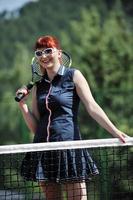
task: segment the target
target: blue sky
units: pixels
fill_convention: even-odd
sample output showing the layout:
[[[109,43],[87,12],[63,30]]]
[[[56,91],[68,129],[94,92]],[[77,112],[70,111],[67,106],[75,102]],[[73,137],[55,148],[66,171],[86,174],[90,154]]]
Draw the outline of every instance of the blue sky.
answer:
[[[0,0],[0,12],[7,11],[12,11],[20,8],[26,4],[26,3],[31,2],[36,2],[39,0]]]

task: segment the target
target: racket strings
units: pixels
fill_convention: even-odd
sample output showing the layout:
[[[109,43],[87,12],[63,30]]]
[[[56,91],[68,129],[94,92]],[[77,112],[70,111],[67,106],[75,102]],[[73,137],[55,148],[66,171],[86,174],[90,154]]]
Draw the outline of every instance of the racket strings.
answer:
[[[71,66],[71,62],[72,62],[70,57],[67,53],[63,52],[62,54],[61,61],[61,65],[64,65],[66,67],[70,67]]]

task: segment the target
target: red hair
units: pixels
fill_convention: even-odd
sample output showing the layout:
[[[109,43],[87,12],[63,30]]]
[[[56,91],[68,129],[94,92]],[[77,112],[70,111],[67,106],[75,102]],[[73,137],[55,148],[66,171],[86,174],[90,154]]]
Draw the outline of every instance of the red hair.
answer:
[[[36,49],[45,48],[54,48],[54,47],[58,49],[60,49],[60,44],[57,38],[56,38],[52,36],[43,36],[39,38],[38,38],[35,44],[35,51]]]

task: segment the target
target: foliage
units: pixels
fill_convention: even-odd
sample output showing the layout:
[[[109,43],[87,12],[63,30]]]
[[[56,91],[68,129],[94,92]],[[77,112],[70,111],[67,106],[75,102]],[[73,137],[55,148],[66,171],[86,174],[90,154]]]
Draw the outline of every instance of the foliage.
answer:
[[[27,129],[22,127],[23,124],[21,118],[21,114],[16,103],[14,99],[15,95],[15,92],[19,86],[26,84],[31,78],[31,74],[30,63],[31,57],[28,52],[24,45],[18,43],[16,48],[17,50],[16,56],[14,61],[13,68],[8,69],[8,77],[7,74],[7,70],[1,70],[0,80],[2,85],[2,87],[0,87],[1,97],[0,101],[1,103],[0,115],[2,116],[1,119],[1,125],[0,129],[1,135],[1,144],[5,143],[5,141],[9,143],[14,143],[15,141],[18,143],[25,142],[27,141],[23,141],[24,136],[22,135],[27,133]],[[26,133],[23,132],[26,131]]]
[[[133,76],[133,54],[132,56],[133,48],[133,39],[131,30],[128,27],[122,11],[116,12],[114,10],[109,13],[107,17],[102,24],[100,14],[95,7],[91,7],[91,9],[87,10],[83,9],[81,15],[81,19],[78,21],[71,21],[70,29],[69,29],[71,37],[70,38],[66,32],[62,34],[63,39],[65,48],[68,49],[69,48],[72,55],[73,55],[74,65],[78,67],[86,77],[97,101],[101,105],[118,127],[129,134],[132,134],[132,112],[133,108],[131,103],[133,98],[132,94]],[[88,127],[88,120],[83,111],[82,116],[80,120],[82,125],[81,130],[85,130],[87,137],[89,132],[90,136],[93,130],[95,137],[99,137],[97,133],[99,128],[91,121],[92,128]],[[100,134],[100,138],[103,131],[101,129]],[[85,125],[85,120],[86,119],[86,128]],[[125,97],[126,94],[128,98]]]

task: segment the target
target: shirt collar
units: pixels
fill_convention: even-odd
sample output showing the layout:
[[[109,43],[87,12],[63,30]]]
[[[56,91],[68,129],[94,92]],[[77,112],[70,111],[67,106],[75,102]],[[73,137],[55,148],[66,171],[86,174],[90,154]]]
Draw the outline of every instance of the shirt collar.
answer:
[[[57,73],[59,75],[63,76],[65,71],[65,66],[61,65]]]
[[[58,76],[63,76],[65,72],[65,66],[63,65],[62,64],[57,72],[57,75],[55,76],[60,75]],[[48,76],[46,72],[43,79],[47,82],[50,82],[48,78]]]

